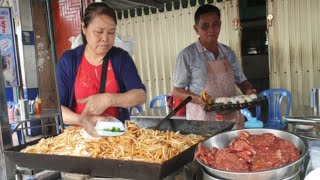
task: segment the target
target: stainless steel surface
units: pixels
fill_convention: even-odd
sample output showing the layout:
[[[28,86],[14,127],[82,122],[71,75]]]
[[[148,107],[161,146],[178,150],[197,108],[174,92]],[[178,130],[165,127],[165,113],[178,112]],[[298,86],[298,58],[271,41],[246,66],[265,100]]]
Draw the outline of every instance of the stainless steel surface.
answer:
[[[312,88],[311,90],[310,99],[311,97],[310,101],[310,105],[313,109],[313,111],[314,115],[319,116],[320,114],[320,88]]]
[[[28,119],[29,117],[28,102],[28,100],[26,99],[21,99],[23,100],[19,100],[20,111],[20,115],[21,119]]]
[[[293,143],[301,152],[300,158],[297,160],[285,166],[265,171],[251,172],[233,172],[215,169],[205,164],[202,160],[198,159],[197,160],[204,168],[207,172],[216,177],[228,179],[247,180],[260,180],[279,179],[290,176],[296,173],[300,166],[301,162],[305,157],[308,153],[308,149],[306,143],[301,138],[294,134],[288,132],[272,129],[244,129],[252,134],[271,133],[275,135],[280,138],[287,140]],[[235,131],[230,131],[218,134],[210,138],[203,142],[203,146],[209,148],[216,147],[220,149],[226,148],[232,140],[237,137],[239,130],[233,130]]]
[[[49,34],[50,42],[54,42],[54,38],[53,31],[54,33],[53,24],[53,16],[51,11],[47,11],[51,9],[52,9],[51,4],[52,3],[48,1],[44,1],[46,2],[46,6],[48,10],[45,12],[47,12],[48,22],[48,30]],[[54,43],[50,43],[51,52],[53,67],[54,77],[56,77],[56,67],[55,65],[57,62],[56,52],[55,45]],[[56,126],[58,132],[59,126],[57,125],[63,125],[63,122],[61,108],[61,104],[59,98],[58,99],[58,112],[59,116],[56,116],[55,120],[56,122],[57,128]],[[54,78],[55,82],[56,93],[57,97],[59,97],[57,81],[56,82],[56,78]],[[64,126],[61,126],[61,128],[59,131],[62,133],[64,129]]]
[[[205,136],[206,137],[210,137],[215,134],[221,132],[229,130],[231,130],[234,125],[234,122],[222,121],[204,121],[190,120],[176,119],[172,119],[172,125],[170,125],[168,121],[163,122],[159,128],[159,130],[165,131],[168,130],[173,130],[172,127],[173,127],[175,131],[178,131],[183,134],[189,134],[191,133]],[[131,121],[135,122],[140,127],[148,128],[156,126],[160,120],[159,118],[151,118],[149,119],[139,118],[137,119],[132,119]]]
[[[315,123],[320,122],[320,116],[284,116],[283,119],[291,123]]]
[[[301,136],[308,139],[320,140],[320,116],[294,116],[292,117],[283,117],[284,120],[294,125],[292,131]],[[295,127],[298,125],[302,125],[300,124],[305,125],[303,124],[312,125],[313,127],[313,128],[309,130],[302,130],[298,128]]]
[[[304,130],[296,129],[293,131],[301,137],[306,139],[307,140],[320,140],[320,133],[319,131],[311,130]]]
[[[201,173],[202,178],[200,179],[199,177],[199,180],[222,180],[220,179],[215,177],[206,172],[203,168],[202,170],[202,175]]]
[[[0,180],[9,179],[14,178],[10,176],[14,176],[14,172],[12,170],[14,166],[4,157],[3,150],[7,148],[12,146],[12,141],[10,128],[7,110],[6,93],[4,83],[4,77],[2,74],[0,77]],[[1,61],[0,63],[0,70],[1,74],[3,72],[2,63]]]
[[[14,119],[13,123],[19,123],[23,122],[32,121],[38,119],[42,119],[49,118],[57,116],[59,116],[59,112],[58,109],[42,109],[41,113],[39,114],[30,115],[28,118],[21,118],[21,116],[16,116]]]
[[[168,115],[172,110],[171,108],[161,108],[157,109],[147,109],[144,111],[140,113],[136,114],[130,116],[131,119],[143,118],[147,119],[152,118],[152,119],[157,118],[161,119]],[[186,119],[186,116],[180,116],[174,115],[176,116],[171,117],[171,119]]]
[[[174,109],[167,115],[161,120],[160,121],[155,127],[152,128],[155,129],[159,129],[160,126],[162,122],[167,121],[169,121],[169,123],[172,129],[174,130],[173,124],[171,119],[170,118],[174,116],[175,114],[176,116],[176,113],[188,104],[192,99],[192,98],[193,97],[189,96],[184,100]]]
[[[275,180],[298,180],[302,179],[300,177],[300,169],[298,169],[297,172],[296,172],[292,175],[288,177],[277,179],[272,179]],[[220,179],[213,176],[208,173],[203,169],[202,170],[202,180],[222,180],[224,179]]]
[[[13,121],[10,122],[10,124],[15,124],[15,128],[12,131],[12,133],[16,132],[18,129],[22,131],[21,136],[21,140],[22,144],[26,143],[26,139],[25,138],[27,129],[35,128],[39,127],[52,126],[56,126],[56,130],[58,135],[60,132],[59,120],[60,115],[58,110],[56,109],[43,109],[40,114],[31,115],[27,118],[23,118],[20,116],[16,116]],[[41,126],[37,126],[27,127],[26,123],[29,122],[33,121],[37,121],[40,120],[41,122]],[[54,118],[55,120],[55,124],[50,124],[44,125],[43,122],[44,119],[48,119],[50,118]]]

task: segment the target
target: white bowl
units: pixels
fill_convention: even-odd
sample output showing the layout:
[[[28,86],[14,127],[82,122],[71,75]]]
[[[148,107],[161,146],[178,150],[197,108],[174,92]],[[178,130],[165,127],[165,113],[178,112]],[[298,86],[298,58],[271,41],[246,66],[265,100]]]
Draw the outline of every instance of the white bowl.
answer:
[[[319,180],[320,174],[320,168],[317,168],[313,170],[309,173],[307,175],[304,180]]]

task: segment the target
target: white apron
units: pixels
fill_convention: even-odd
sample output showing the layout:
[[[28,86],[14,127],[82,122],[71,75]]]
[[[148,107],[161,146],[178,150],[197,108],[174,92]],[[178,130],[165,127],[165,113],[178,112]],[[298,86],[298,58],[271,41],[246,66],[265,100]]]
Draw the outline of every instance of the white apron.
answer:
[[[218,46],[223,53],[225,58],[224,60],[208,61],[206,54],[204,57],[206,62],[207,76],[206,82],[203,91],[206,91],[212,98],[223,97],[230,97],[236,95],[236,90],[235,86],[234,73],[231,65],[227,59],[227,57],[220,47]],[[187,120],[199,120],[208,121],[216,119],[216,112],[206,112],[202,109],[200,105],[192,103],[188,103],[187,106],[186,116]],[[235,126],[236,130],[244,127],[244,119],[239,110],[238,110],[225,114],[224,115],[224,121],[231,121],[236,122]],[[205,53],[205,51],[202,52]]]

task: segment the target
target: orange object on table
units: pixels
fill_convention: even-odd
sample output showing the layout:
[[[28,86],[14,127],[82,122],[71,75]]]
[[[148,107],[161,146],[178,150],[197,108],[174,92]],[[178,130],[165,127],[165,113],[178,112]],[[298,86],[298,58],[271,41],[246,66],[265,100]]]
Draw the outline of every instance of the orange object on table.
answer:
[[[42,107],[42,103],[41,98],[38,98],[37,96],[36,101],[36,108],[35,113],[37,114],[41,114]]]
[[[180,99],[176,97],[172,96],[170,96],[169,101],[169,106],[170,106],[174,109],[180,105],[183,100]],[[185,116],[186,114],[186,106],[184,107],[176,113],[176,115],[181,116]]]

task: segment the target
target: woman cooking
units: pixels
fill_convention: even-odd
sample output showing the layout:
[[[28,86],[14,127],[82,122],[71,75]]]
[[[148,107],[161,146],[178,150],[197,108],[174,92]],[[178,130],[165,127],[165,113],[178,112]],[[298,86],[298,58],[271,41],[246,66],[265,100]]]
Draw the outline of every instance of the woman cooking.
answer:
[[[56,72],[62,115],[64,123],[84,127],[89,134],[97,136],[94,126],[98,119],[106,115],[115,117],[123,121],[129,118],[128,107],[139,105],[144,103],[146,99],[145,87],[141,81],[134,63],[129,54],[125,51],[119,48],[113,47],[116,34],[116,27],[117,21],[115,11],[104,3],[92,3],[86,8],[82,23],[82,31],[84,39],[84,44],[75,49],[64,52],[57,65]]]

